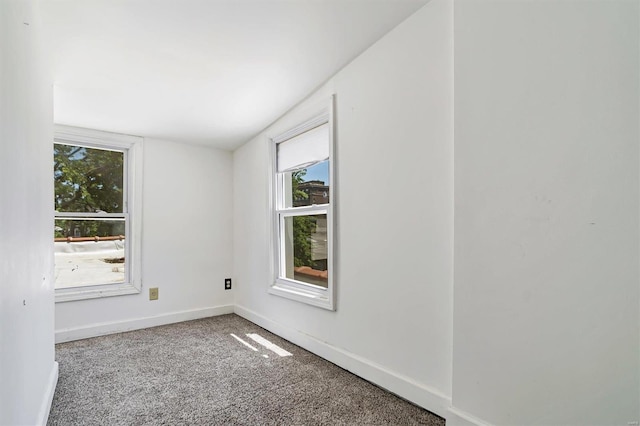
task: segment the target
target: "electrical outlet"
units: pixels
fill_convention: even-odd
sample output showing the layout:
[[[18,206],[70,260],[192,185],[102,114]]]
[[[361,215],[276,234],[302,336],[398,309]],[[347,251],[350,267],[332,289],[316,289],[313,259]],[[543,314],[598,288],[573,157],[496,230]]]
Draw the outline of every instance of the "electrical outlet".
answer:
[[[158,300],[159,294],[159,289],[157,288],[149,288],[149,300]]]
[[[226,278],[225,281],[225,290],[230,290],[232,287],[232,282],[231,278]]]

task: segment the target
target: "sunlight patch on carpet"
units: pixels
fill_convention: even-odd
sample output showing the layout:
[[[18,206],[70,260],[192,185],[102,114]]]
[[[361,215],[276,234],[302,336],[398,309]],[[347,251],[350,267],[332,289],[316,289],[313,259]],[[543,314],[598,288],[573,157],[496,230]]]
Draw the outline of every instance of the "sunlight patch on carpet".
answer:
[[[258,352],[258,349],[242,339],[236,335],[232,333],[230,335],[235,338],[235,339],[241,343],[254,351]]]
[[[267,349],[273,352],[282,357],[288,356],[292,356],[292,354],[280,347],[259,335],[254,333],[246,334],[246,336]]]

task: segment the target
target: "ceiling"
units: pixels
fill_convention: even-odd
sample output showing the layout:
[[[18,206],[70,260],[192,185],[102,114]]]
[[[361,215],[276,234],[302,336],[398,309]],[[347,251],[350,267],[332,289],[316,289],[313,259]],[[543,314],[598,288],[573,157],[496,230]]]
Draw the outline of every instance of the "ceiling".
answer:
[[[45,21],[49,30],[54,74],[54,118],[57,123],[190,143],[204,144],[224,149],[234,149],[254,136],[303,99],[359,54],[429,0],[55,0],[45,3]]]

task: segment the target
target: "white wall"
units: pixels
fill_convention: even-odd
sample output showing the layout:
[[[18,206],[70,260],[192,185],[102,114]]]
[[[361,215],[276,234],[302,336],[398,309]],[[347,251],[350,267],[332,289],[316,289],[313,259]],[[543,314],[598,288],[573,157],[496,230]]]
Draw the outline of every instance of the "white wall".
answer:
[[[52,220],[53,183],[51,179],[52,137],[52,82],[46,65],[38,3],[33,1],[18,1],[2,0],[0,4],[0,265],[0,425],[37,424],[46,421],[57,376],[57,365],[54,361],[52,267],[53,263]]]
[[[455,0],[455,256],[453,406],[493,424],[626,424],[640,419],[638,193],[638,71],[638,1],[537,1]]]
[[[203,146],[182,144],[153,139],[145,139],[144,146],[142,256],[142,293],[138,294],[61,303],[56,304],[56,332],[58,341],[66,340],[196,318],[233,311],[233,290],[224,291],[224,278],[232,276],[232,153]],[[149,301],[148,291],[150,287],[159,287],[159,301]]]
[[[433,0],[346,67],[309,99],[270,128],[234,153],[234,178],[235,244],[234,269],[238,287],[236,295],[237,312],[359,374],[433,410],[443,413],[451,393],[451,310],[453,227],[452,64],[452,2],[445,0]],[[337,221],[339,229],[337,252],[337,312],[332,312],[267,294],[269,284],[268,145],[267,135],[273,136],[300,122],[317,104],[325,106],[331,92],[337,95]]]

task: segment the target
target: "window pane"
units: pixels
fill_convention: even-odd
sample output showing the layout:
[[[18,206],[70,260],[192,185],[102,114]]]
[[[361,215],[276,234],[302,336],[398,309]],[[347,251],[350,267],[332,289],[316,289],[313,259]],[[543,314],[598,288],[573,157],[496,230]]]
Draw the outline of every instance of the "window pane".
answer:
[[[312,284],[326,288],[328,284],[327,243],[327,214],[311,215],[287,217],[284,220],[284,257],[285,277],[306,283]]]
[[[124,152],[112,151],[61,144],[54,144],[54,162],[55,210],[62,212],[98,212],[119,213],[123,212]]]
[[[125,220],[121,218],[117,219],[94,220],[55,219],[55,288],[63,288],[125,282]]]
[[[329,161],[327,160],[296,171],[284,173],[284,208],[306,206],[313,205],[328,204],[330,199],[329,165]]]

